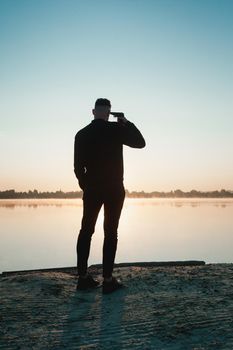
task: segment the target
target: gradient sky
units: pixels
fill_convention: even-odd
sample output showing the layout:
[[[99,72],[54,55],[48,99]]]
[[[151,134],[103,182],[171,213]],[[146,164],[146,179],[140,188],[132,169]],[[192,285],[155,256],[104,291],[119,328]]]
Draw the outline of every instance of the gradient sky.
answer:
[[[1,161],[0,176],[0,190],[13,189],[20,191],[35,190],[80,190],[73,171],[73,146],[75,133],[93,119],[92,110],[95,100],[100,97],[110,98],[113,110],[124,112],[126,117],[140,129],[147,143],[145,149],[134,149],[124,145],[124,183],[127,190],[164,191],[179,189],[186,191],[195,190],[233,189],[233,38],[233,1],[217,0],[95,0],[0,0],[0,7],[0,157]]]

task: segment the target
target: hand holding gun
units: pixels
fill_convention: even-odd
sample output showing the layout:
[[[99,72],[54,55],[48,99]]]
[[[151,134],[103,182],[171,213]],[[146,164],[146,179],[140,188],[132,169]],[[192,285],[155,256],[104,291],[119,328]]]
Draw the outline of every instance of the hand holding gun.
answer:
[[[128,120],[125,118],[124,113],[120,112],[110,112],[110,114],[111,114],[115,117],[117,117],[117,122],[122,123],[120,124],[125,124]]]

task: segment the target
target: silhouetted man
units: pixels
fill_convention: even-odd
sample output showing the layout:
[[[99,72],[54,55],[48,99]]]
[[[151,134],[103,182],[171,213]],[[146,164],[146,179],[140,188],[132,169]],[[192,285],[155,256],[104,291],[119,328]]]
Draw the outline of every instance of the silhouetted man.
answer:
[[[87,265],[90,249],[91,239],[94,232],[97,219],[100,209],[104,204],[104,221],[103,225],[104,231],[103,256],[103,280],[102,293],[110,293],[124,285],[112,275],[118,239],[118,225],[125,197],[125,190],[123,182],[123,144],[135,148],[141,148],[145,147],[145,141],[142,135],[135,125],[123,116],[117,118],[117,122],[109,122],[108,119],[111,112],[111,104],[109,100],[104,98],[98,98],[95,103],[95,107],[92,111],[94,118],[89,124],[77,132],[75,136],[74,149],[74,171],[79,183],[80,188],[83,190],[83,215],[76,248],[77,252],[78,284],[76,289],[83,289],[95,287],[99,286],[99,281],[95,280],[87,271]]]

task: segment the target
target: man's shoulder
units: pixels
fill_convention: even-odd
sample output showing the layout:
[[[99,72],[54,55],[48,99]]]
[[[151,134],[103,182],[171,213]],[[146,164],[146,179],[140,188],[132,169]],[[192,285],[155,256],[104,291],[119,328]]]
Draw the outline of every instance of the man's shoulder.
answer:
[[[112,130],[121,130],[122,128],[122,124],[118,122],[108,122],[108,128]]]
[[[108,123],[109,127],[116,128],[120,127],[119,126],[119,123],[117,122],[112,121],[114,122],[110,121],[108,121]]]
[[[75,135],[75,138],[82,137],[84,134],[85,136],[85,134],[90,128],[90,124],[91,126],[90,122],[89,124],[78,130]]]
[[[76,132],[75,137],[77,139],[81,139],[86,137],[90,134],[98,132],[101,130],[106,130],[106,129],[110,131],[110,134],[114,134],[117,133],[118,135],[117,131],[122,129],[123,126],[119,123],[118,122],[114,122],[106,121],[108,122],[104,123],[104,128],[100,127],[102,128],[97,127],[91,122]]]

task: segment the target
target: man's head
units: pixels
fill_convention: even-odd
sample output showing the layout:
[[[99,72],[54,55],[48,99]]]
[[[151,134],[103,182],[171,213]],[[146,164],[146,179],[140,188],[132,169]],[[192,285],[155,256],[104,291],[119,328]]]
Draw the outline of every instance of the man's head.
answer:
[[[95,103],[95,107],[96,108],[92,109],[92,112],[95,117],[95,119],[101,119],[108,120],[110,114],[111,108],[111,104],[109,100],[105,98],[98,98]]]

